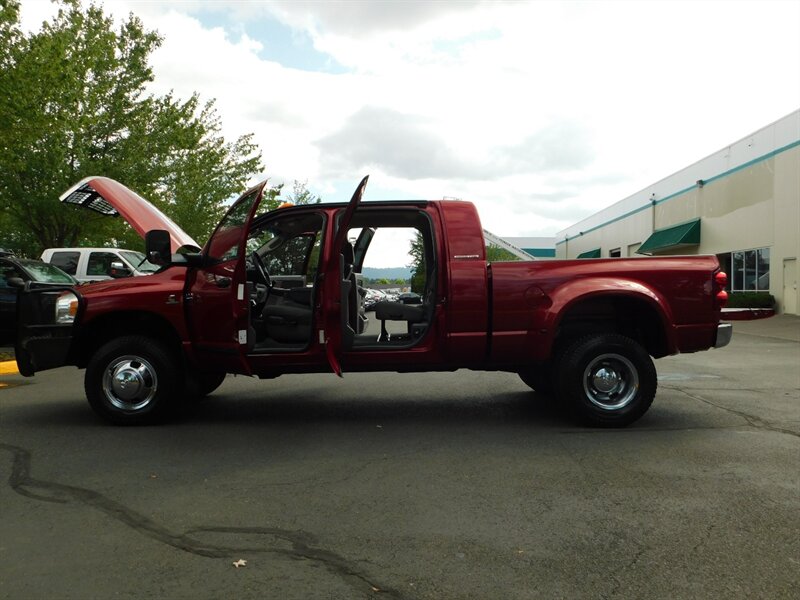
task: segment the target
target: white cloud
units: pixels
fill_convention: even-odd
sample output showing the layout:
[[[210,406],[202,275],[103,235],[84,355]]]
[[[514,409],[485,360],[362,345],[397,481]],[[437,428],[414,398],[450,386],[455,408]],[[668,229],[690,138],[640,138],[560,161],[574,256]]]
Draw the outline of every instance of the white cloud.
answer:
[[[351,0],[331,0],[327,2],[320,2],[316,0],[280,0],[270,3],[270,9],[287,23],[296,27],[312,28],[328,34],[350,38],[372,37],[389,32],[412,29],[426,23],[478,5],[478,0],[452,0],[448,2],[432,2],[428,0],[413,0],[370,2],[359,2]]]
[[[576,170],[592,162],[592,152],[586,140],[586,133],[575,123],[555,122],[512,145],[491,147],[479,160],[462,156],[459,148],[448,144],[436,131],[437,122],[430,118],[406,114],[390,109],[367,106],[350,116],[339,131],[323,138],[318,143],[322,160],[323,174],[333,174],[373,167],[380,169],[385,175],[410,179],[447,179],[490,180],[533,171],[553,171]]]
[[[216,98],[227,138],[252,131],[263,152],[269,174],[277,178],[306,180],[326,200],[346,200],[363,172],[372,171],[371,186],[393,197],[459,197],[475,201],[487,228],[501,235],[549,235],[791,112],[800,106],[800,3],[796,2],[277,2],[153,2],[116,0],[105,5],[121,17],[132,11],[164,36],[164,44],[153,56],[157,93],[172,89],[182,98],[197,90],[203,99]],[[305,71],[281,65],[258,24],[277,21],[311,39],[315,48],[348,71],[340,74]],[[22,13],[29,28],[55,10],[50,3],[25,0]]]

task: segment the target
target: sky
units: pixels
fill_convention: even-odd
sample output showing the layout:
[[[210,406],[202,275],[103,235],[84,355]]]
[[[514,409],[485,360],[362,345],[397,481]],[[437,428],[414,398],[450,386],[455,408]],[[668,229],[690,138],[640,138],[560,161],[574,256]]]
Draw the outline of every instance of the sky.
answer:
[[[302,181],[325,201],[347,201],[363,175],[371,175],[364,200],[456,198],[475,202],[485,228],[500,236],[549,236],[800,108],[800,0],[583,2],[360,0],[192,1],[106,0],[104,10],[121,18],[132,12],[165,39],[150,61],[156,75],[150,91],[216,100],[226,140],[252,132],[263,153],[265,171],[252,181],[269,177],[272,184]],[[34,30],[57,9],[48,0],[22,0],[23,27]]]

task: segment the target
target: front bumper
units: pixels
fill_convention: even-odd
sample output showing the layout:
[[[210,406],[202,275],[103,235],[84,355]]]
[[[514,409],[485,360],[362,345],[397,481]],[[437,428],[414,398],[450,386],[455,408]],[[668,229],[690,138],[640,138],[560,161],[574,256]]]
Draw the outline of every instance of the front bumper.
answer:
[[[717,329],[717,333],[714,348],[721,348],[729,344],[731,340],[733,331],[733,327],[731,323],[719,323]]]
[[[78,317],[82,309],[82,297],[72,286],[61,286],[38,284],[29,281],[17,297],[17,336],[15,350],[17,363],[20,374],[29,378],[37,372],[71,364],[70,360],[75,332],[75,321],[67,323],[55,323],[56,309],[59,298],[66,293],[72,294],[78,302]]]
[[[18,340],[15,350],[15,356],[20,374],[29,377],[40,371],[59,367],[71,364],[69,358],[73,340],[72,333],[72,324],[66,325],[40,326],[33,331],[29,331],[28,335]]]

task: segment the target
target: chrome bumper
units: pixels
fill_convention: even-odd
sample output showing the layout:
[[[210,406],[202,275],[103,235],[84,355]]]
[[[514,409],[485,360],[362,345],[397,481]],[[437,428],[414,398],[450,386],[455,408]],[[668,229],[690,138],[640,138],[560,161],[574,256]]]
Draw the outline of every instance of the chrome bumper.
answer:
[[[715,348],[721,348],[729,344],[731,340],[733,331],[733,327],[731,323],[718,323],[716,341],[714,345]]]

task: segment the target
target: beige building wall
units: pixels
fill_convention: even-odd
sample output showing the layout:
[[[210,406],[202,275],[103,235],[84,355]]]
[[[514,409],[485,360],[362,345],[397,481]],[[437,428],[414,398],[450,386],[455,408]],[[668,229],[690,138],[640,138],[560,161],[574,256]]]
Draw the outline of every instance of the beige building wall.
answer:
[[[794,314],[800,314],[800,291],[798,265],[800,257],[800,146],[792,151],[776,157],[775,174],[775,241],[771,269],[775,276],[771,281],[771,293],[780,300],[782,311]]]
[[[776,299],[779,311],[800,314],[800,291],[797,284],[800,253],[800,110],[728,147],[557,234],[556,258],[574,258],[582,252],[600,248],[602,257],[608,257],[612,250],[619,248],[621,256],[641,256],[633,253],[653,232],[696,219],[701,219],[701,241],[699,245],[668,250],[660,254],[719,254],[763,248],[770,248],[770,292]]]

